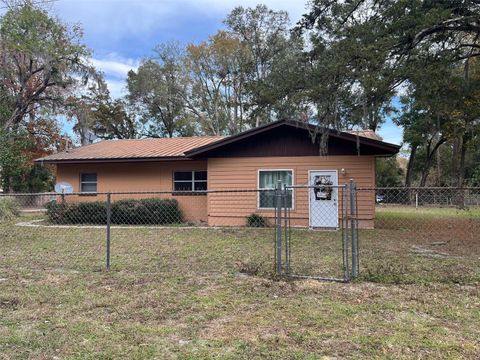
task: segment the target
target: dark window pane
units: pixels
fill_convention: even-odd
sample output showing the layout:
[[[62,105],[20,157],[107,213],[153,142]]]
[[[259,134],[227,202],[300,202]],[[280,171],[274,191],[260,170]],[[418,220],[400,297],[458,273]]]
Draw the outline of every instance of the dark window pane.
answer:
[[[259,207],[262,208],[274,208],[276,203],[275,200],[276,202],[275,192],[273,191],[261,191],[259,194],[260,198],[259,203]]]
[[[81,182],[96,182],[97,180],[97,174],[95,173],[84,173],[82,174],[81,175]]]
[[[95,183],[82,183],[81,186],[81,192],[96,192],[97,190],[97,184]]]
[[[275,194],[275,191],[261,191],[259,194],[259,208],[274,208],[277,206],[277,202],[278,200]],[[292,192],[290,191],[289,190],[288,195],[286,200],[287,202],[287,204],[286,204],[288,208],[292,208]],[[284,204],[282,204],[283,208]]]
[[[195,180],[205,180],[206,182],[207,178],[207,171],[196,171],[195,174]]]
[[[287,190],[288,194],[286,199],[287,205],[286,203],[287,208],[292,208],[293,201],[292,192],[290,189],[288,192]]]
[[[192,191],[192,183],[190,182],[175,182],[174,185],[174,191]]]
[[[174,180],[192,180],[192,172],[190,171],[188,172],[175,172],[174,175]]]
[[[198,191],[202,191],[207,190],[207,182],[205,181],[196,181],[195,184],[195,190]]]

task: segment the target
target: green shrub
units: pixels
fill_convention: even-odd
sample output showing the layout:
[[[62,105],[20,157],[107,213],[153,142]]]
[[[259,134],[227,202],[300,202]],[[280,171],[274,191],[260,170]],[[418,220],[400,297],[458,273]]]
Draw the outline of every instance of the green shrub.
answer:
[[[178,203],[175,199],[164,199],[148,198],[150,199],[132,200],[122,200],[112,203],[112,215],[111,222],[117,224],[168,224],[181,223],[183,219]]]
[[[5,220],[9,220],[19,215],[20,215],[20,208],[18,203],[14,198],[10,197],[1,197],[0,200],[0,221]]]
[[[106,202],[87,202],[73,203],[52,201],[46,205],[48,219],[49,217],[50,222],[57,224],[105,224],[107,219],[106,214]]]
[[[172,199],[161,199],[149,198],[151,199],[131,200],[121,200],[112,203],[111,210],[111,224],[118,224],[135,225],[140,224],[168,224],[181,223],[183,219],[181,211],[176,200]],[[50,222],[57,224],[105,224],[107,220],[107,209],[106,202],[84,202],[80,203],[56,202],[52,202],[47,205],[47,212]]]
[[[247,216],[247,226],[250,227],[264,227],[268,226],[268,219],[258,214],[252,213],[251,215]]]

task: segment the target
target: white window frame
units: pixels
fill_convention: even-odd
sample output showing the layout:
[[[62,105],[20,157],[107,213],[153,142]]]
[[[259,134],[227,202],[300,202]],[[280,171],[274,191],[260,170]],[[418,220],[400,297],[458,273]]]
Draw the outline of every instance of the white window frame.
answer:
[[[81,172],[80,175],[80,193],[85,194],[94,194],[98,192],[98,173],[96,172]],[[82,190],[83,184],[95,184],[96,191],[84,191]],[[82,178],[83,175],[90,175],[95,173],[96,181],[83,181]]]
[[[263,168],[257,170],[257,189],[259,190],[257,194],[257,210],[273,210],[276,208],[270,207],[271,208],[265,207],[260,207],[260,190],[272,190],[268,188],[260,188],[260,173],[263,172],[284,171],[290,171],[292,174],[292,187],[295,183],[295,174],[294,169],[290,168],[291,169],[275,169]],[[295,208],[295,203],[294,192],[292,188],[292,206],[289,210],[294,210]]]
[[[172,183],[173,187],[172,191],[175,193],[192,193],[206,191],[208,190],[208,171],[206,170],[180,170],[176,171],[173,171],[172,178]],[[188,173],[188,172],[192,173],[192,180],[175,180],[175,173],[179,173],[181,172]],[[192,185],[192,190],[175,190],[175,183],[191,183]],[[195,180],[195,173],[198,172],[206,172],[207,174],[207,179],[205,180]],[[195,183],[197,182],[205,182],[207,185],[207,190],[195,190]]]

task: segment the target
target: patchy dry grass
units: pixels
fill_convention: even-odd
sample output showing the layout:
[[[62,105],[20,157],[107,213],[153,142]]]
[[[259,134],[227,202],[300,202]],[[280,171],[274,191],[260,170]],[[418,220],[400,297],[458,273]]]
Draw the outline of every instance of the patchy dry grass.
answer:
[[[12,222],[0,225],[0,359],[146,359],[150,358],[227,359],[315,359],[324,357],[373,359],[448,358],[478,358],[480,353],[480,298],[479,239],[470,236],[463,223],[455,232],[448,221],[420,223],[410,230],[394,216],[392,221],[379,215],[376,231],[361,231],[361,267],[364,280],[348,284],[326,283],[306,280],[296,281],[272,278],[273,248],[271,229],[112,229],[112,271],[104,271],[104,229],[19,228]],[[292,262],[298,271],[332,275],[341,270],[341,246],[339,233],[295,230],[292,235]],[[432,252],[415,251],[415,246],[432,250]]]

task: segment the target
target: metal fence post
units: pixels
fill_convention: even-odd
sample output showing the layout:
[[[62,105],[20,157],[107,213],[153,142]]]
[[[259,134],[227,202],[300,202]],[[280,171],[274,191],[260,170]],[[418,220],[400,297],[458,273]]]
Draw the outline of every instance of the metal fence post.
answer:
[[[110,229],[111,225],[111,193],[108,193],[107,196],[106,218],[106,269],[110,271],[110,257],[111,233]]]
[[[282,199],[281,188],[282,184],[280,179],[278,181],[275,193],[276,197],[276,206],[277,210],[276,213],[277,217],[276,221],[277,225],[276,230],[276,273],[281,275],[282,271],[282,263],[281,259],[282,255],[282,221],[281,223],[282,217]]]
[[[358,242],[357,235],[356,202],[356,186],[352,178],[350,181],[350,210],[351,232],[351,236],[352,258],[352,277],[354,278],[358,277]]]
[[[349,252],[348,248],[349,244],[349,232],[348,234],[349,227],[348,218],[349,210],[348,185],[346,182],[342,189],[342,250],[343,256],[344,274],[344,278],[347,282],[350,278],[349,259]]]
[[[284,207],[284,228],[285,250],[285,273],[289,275],[290,269],[290,231],[289,233],[290,227],[288,222],[289,220],[289,209],[288,202],[289,196],[287,187],[285,186],[283,197],[284,203],[283,201]],[[293,192],[293,189],[289,190]]]

